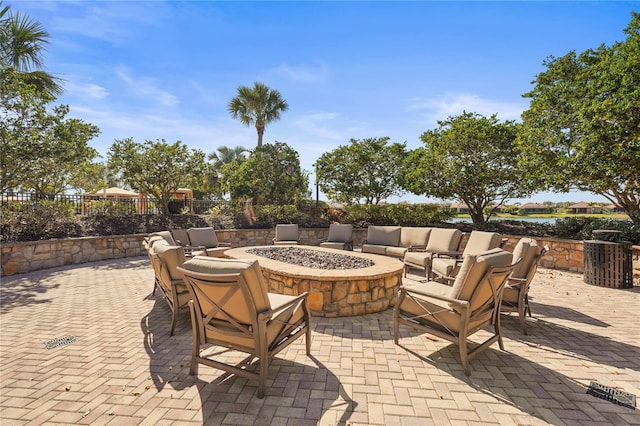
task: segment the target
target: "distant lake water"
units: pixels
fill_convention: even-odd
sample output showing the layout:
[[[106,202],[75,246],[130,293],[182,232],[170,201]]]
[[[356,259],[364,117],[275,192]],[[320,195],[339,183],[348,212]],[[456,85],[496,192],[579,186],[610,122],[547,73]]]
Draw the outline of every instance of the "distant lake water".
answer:
[[[556,223],[557,218],[539,218],[517,217],[511,218],[491,218],[490,221],[511,220],[516,220],[530,222],[535,223],[552,224]],[[450,218],[447,222],[453,223],[466,222],[470,223],[472,222],[471,218]]]

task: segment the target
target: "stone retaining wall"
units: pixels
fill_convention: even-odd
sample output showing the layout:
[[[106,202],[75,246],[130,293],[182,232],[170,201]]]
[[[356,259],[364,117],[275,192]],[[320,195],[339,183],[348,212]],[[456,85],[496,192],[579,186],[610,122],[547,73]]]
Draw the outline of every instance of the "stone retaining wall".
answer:
[[[128,257],[146,256],[146,252],[142,244],[145,235],[131,235],[75,238],[1,244],[1,276],[5,276],[61,266]],[[582,273],[583,269],[583,241],[536,237],[540,245],[548,245],[550,250],[541,261],[542,267]],[[232,248],[256,245],[270,245],[275,234],[274,229],[251,229],[247,230],[217,230],[219,241],[231,243]],[[316,245],[328,236],[328,228],[302,228],[300,240],[301,244]],[[366,229],[354,229],[354,247],[359,248],[366,237]],[[512,250],[520,236],[508,236],[509,240],[505,249]],[[640,255],[640,247],[634,245],[634,269],[636,269]]]

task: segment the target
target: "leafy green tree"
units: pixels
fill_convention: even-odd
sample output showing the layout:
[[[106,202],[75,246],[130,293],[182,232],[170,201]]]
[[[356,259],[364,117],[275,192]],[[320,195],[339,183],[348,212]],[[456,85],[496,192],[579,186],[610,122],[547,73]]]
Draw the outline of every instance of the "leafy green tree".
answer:
[[[542,63],[547,69],[536,76],[534,89],[523,96],[531,98],[530,108],[522,114],[523,124],[518,143],[523,151],[522,163],[530,172],[530,176],[538,180],[541,186],[565,192],[573,188],[598,194],[619,205],[630,217],[636,225],[640,225],[640,14],[632,12],[632,19],[625,31],[627,37],[625,41],[615,43],[610,47],[602,45],[595,49],[589,49],[580,54],[573,51],[559,58],[549,57]]]
[[[495,114],[490,117],[485,117],[478,114],[463,112],[463,114],[440,121],[437,129],[424,132],[421,138],[425,146],[410,152],[403,167],[406,189],[416,194],[422,194],[443,199],[455,199],[467,204],[473,223],[482,223],[488,220],[498,206],[510,198],[519,198],[529,194],[517,165],[519,151],[514,142],[517,134],[517,125],[511,121],[499,122]]]
[[[398,172],[406,155],[406,144],[394,143],[389,144],[389,137],[369,138],[363,140],[351,139],[349,145],[343,145],[332,151],[323,154],[314,165],[316,169],[316,178],[320,189],[332,200],[349,204],[358,203],[363,199],[365,204],[377,204],[381,201],[393,195],[399,195],[403,192]]]
[[[247,126],[255,125],[258,136],[257,147],[262,147],[263,135],[267,124],[279,120],[281,113],[287,111],[288,105],[277,90],[271,89],[263,83],[255,82],[253,88],[242,86],[238,87],[237,92],[237,96],[232,99],[228,106],[228,110],[234,119],[240,120],[243,124]]]
[[[0,68],[2,72],[12,69],[23,74],[24,81],[35,86],[39,92],[54,95],[62,93],[62,87],[59,79],[42,70],[43,64],[43,54],[48,43],[49,34],[39,22],[31,20],[27,15],[11,11],[9,6],[2,7],[2,2],[0,2]]]
[[[90,165],[92,160],[98,155],[97,151],[88,145],[88,141],[99,134],[99,129],[95,126],[78,119],[66,118],[69,110],[65,105],[55,106],[51,112],[46,109],[54,97],[41,93],[34,85],[27,82],[22,74],[14,70],[5,70],[0,75],[0,185],[1,191],[12,190],[34,191],[38,194],[58,194],[75,185],[76,180]]]
[[[120,174],[126,185],[152,199],[164,215],[169,214],[169,201],[177,189],[199,185],[206,171],[205,154],[199,150],[190,150],[180,141],[170,144],[163,139],[155,142],[147,140],[143,143],[137,143],[131,138],[116,140],[108,152],[108,166],[110,170]]]
[[[239,165],[230,162],[230,167],[224,168],[225,179],[233,201],[252,199],[255,204],[271,204],[282,205],[295,204],[310,197],[308,173],[301,169],[297,151],[284,143],[277,141],[273,144],[266,144],[252,151],[247,159]]]

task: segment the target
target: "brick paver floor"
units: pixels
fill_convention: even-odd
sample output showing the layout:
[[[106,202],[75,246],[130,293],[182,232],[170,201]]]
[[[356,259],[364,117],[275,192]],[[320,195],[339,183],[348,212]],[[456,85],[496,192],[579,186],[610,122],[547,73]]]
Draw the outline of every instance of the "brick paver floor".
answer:
[[[188,375],[191,339],[189,313],[181,314],[174,337],[169,337],[170,311],[159,295],[152,295],[153,273],[146,258],[132,258],[58,268],[2,278],[0,289],[0,424],[69,424],[158,425],[167,424],[304,425],[555,424],[640,424],[640,412],[585,393],[591,380],[640,397],[640,286],[625,290],[596,287],[582,283],[582,275],[540,269],[531,288],[533,318],[528,319],[530,335],[522,335],[515,316],[502,318],[506,352],[494,345],[472,362],[472,376],[465,377],[454,344],[401,327],[400,347],[393,344],[391,311],[352,318],[313,318],[312,356],[306,357],[303,338],[278,355],[270,367],[265,399],[256,398],[257,384],[202,365],[197,378]]]

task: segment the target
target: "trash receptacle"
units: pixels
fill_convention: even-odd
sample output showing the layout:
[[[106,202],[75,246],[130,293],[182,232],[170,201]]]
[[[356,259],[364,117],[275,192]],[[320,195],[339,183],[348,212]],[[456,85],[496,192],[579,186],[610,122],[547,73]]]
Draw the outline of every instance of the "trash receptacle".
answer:
[[[602,239],[592,240],[585,240],[583,244],[584,252],[584,282],[590,284],[606,287],[621,288],[629,288],[633,287],[632,265],[632,246],[630,242],[616,241],[615,236],[620,234],[620,231],[605,230],[593,231],[597,238],[601,236]]]

